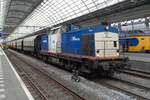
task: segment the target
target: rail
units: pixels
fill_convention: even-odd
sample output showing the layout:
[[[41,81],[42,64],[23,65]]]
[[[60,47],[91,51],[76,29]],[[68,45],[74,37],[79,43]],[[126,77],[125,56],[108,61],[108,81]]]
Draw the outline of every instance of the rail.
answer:
[[[55,79],[50,76],[50,74],[41,68],[38,68],[33,65],[35,64],[32,64],[22,58],[18,56],[13,53],[12,54],[12,55],[19,59],[19,60],[28,66],[32,67],[32,69],[36,72],[37,72],[42,75],[46,77],[47,77],[48,80],[52,83],[55,83],[53,85],[55,86],[53,87],[58,87],[58,90],[63,90],[64,94],[68,93],[67,94],[67,96],[70,95],[76,100],[84,100],[84,98],[80,96],[71,90],[66,87],[60,83]],[[27,73],[25,70],[23,71],[26,73]]]

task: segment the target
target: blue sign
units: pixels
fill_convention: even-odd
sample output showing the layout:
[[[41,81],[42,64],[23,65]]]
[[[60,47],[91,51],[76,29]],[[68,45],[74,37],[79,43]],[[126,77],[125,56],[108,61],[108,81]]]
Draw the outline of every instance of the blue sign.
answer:
[[[0,37],[1,37],[6,33],[1,32],[0,33]]]

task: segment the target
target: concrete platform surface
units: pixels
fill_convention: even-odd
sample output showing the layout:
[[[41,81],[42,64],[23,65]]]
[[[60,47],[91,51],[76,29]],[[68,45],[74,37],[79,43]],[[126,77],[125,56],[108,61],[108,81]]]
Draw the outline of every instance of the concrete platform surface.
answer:
[[[30,93],[23,82],[10,62],[2,49],[0,47],[0,100],[34,100]]]
[[[147,62],[150,62],[150,54],[146,53],[124,53],[124,55],[129,57],[131,61],[132,60],[141,61]]]

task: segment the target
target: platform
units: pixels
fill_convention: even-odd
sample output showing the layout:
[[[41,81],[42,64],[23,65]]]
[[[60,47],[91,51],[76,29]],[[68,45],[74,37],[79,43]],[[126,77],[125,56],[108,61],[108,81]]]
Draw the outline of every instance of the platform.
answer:
[[[2,49],[0,47],[0,100],[34,100],[30,93],[21,79],[14,68],[10,62]]]
[[[150,73],[150,54],[146,53],[124,53],[125,56],[129,57],[131,66],[132,68],[145,71],[149,71]]]
[[[125,53],[123,54],[131,59],[129,60],[141,61],[146,62],[150,62],[150,54],[146,53]]]

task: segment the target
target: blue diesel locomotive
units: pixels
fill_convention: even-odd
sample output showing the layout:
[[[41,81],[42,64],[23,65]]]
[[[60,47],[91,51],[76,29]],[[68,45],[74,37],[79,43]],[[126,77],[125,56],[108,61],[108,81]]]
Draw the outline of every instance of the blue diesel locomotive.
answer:
[[[52,63],[58,64],[62,67],[69,70],[77,70],[81,72],[83,74],[89,75],[93,74],[110,75],[117,69],[119,68],[123,68],[127,65],[126,63],[127,59],[122,57],[120,57],[119,50],[119,41],[118,30],[115,28],[110,26],[104,25],[98,25],[100,26],[77,29],[76,29],[66,32],[66,28],[63,26],[51,29],[50,33],[45,33],[40,35],[27,37],[20,40],[12,41],[14,42],[18,42],[16,41],[22,42],[21,50],[24,51],[34,53],[34,55],[36,55],[40,56],[45,60]],[[15,49],[19,49],[21,48],[17,48]]]

